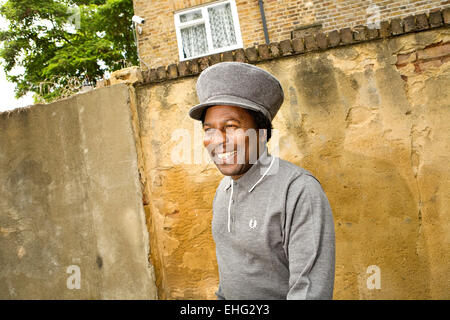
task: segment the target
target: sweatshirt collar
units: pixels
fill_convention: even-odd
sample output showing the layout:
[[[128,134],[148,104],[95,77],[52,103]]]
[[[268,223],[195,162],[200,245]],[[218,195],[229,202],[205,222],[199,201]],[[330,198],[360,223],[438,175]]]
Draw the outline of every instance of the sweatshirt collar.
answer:
[[[248,192],[252,192],[268,173],[272,166],[275,159],[275,157],[269,154],[266,146],[263,152],[258,159],[250,168],[245,174],[241,176],[238,180],[234,181],[230,175],[224,189],[228,190],[233,182],[240,187],[247,190]]]

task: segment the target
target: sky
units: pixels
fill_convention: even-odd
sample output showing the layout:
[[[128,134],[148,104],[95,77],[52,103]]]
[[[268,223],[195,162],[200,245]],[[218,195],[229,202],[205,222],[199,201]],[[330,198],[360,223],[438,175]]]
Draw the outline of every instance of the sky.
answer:
[[[1,68],[0,73],[0,112],[11,110],[16,108],[23,107],[33,104],[32,94],[29,94],[19,99],[16,99],[14,91],[15,87],[15,84],[11,83],[6,80],[6,76],[4,72],[3,68]]]
[[[15,108],[24,107],[33,104],[33,99],[31,93],[19,99],[16,100],[14,90],[16,85],[7,81],[5,73],[3,67],[0,67],[0,112],[15,109]],[[8,25],[5,19],[0,16],[0,29],[5,30]],[[0,1],[0,5],[4,3],[4,1]]]

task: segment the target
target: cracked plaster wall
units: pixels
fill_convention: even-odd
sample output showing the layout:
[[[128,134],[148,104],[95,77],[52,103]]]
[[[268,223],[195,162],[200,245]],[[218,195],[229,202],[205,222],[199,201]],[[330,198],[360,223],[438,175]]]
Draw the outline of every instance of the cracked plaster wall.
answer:
[[[450,65],[448,61],[450,34],[448,27],[434,30],[263,62],[257,65],[279,77],[287,97],[273,125],[278,130],[279,156],[313,172],[321,182],[329,198],[335,218],[337,252],[334,299],[449,299],[450,224],[448,208],[450,204],[450,173],[448,164],[450,160]],[[190,133],[188,160],[202,159],[201,128],[188,117],[187,110],[198,101],[195,92],[196,76],[137,87],[137,109],[142,149],[141,178],[144,188],[144,200],[160,299],[203,298],[214,299],[218,278],[214,247],[210,229],[212,199],[221,175],[212,164],[204,160],[202,164],[177,164],[172,161],[171,154],[181,140],[172,138],[173,131],[183,129]],[[367,267],[375,264],[381,269],[381,289],[369,290],[367,286]]]

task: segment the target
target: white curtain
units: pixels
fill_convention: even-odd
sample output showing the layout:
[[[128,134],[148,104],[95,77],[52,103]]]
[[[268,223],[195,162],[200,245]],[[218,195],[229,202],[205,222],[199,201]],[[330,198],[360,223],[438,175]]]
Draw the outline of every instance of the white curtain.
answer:
[[[188,58],[196,56],[207,53],[208,51],[207,39],[206,32],[204,24],[194,26],[190,27],[181,29],[181,35],[182,41],[183,51],[185,58]]]
[[[233,19],[230,5],[228,2],[226,5],[211,7],[213,8],[208,8],[209,19],[211,28],[211,32],[214,49],[235,45],[237,42],[234,27]]]
[[[195,20],[200,19],[202,18],[202,14],[201,11],[196,11],[189,13],[180,15],[180,22],[184,23],[186,22]]]

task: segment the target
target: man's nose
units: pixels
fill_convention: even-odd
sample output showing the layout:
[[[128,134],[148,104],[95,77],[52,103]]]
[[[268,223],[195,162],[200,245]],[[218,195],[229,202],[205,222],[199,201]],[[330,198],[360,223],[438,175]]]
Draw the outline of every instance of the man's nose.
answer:
[[[222,144],[228,141],[228,137],[225,130],[214,130],[213,134],[211,138],[211,143],[216,144],[214,145]]]

